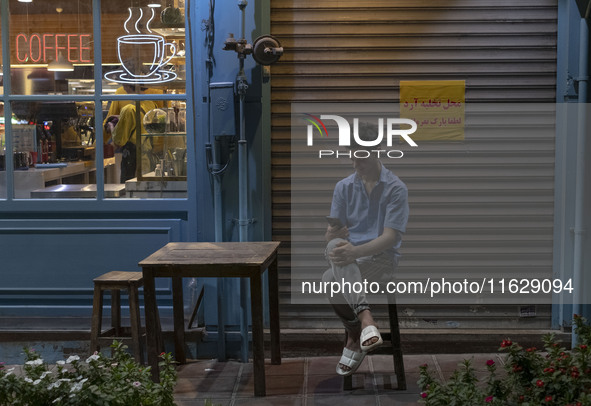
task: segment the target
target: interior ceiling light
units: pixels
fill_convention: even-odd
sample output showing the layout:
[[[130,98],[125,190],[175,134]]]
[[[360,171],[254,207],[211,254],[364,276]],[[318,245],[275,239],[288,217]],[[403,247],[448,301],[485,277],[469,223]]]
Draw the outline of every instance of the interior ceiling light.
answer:
[[[34,1],[32,0],[18,0],[18,2],[27,3],[31,3]]]
[[[47,71],[69,72],[74,71],[74,66],[64,57],[62,52],[60,51],[57,59],[49,63],[47,67]],[[61,31],[61,13],[63,10],[63,8],[59,7],[55,9],[58,14],[58,30]]]
[[[69,72],[74,71],[74,67],[69,61],[65,59],[62,52],[60,50],[58,57],[58,59],[53,61],[48,64],[47,69],[49,71],[54,71]]]
[[[148,7],[156,8],[160,8],[162,4],[154,2],[150,2],[149,4],[148,2]]]

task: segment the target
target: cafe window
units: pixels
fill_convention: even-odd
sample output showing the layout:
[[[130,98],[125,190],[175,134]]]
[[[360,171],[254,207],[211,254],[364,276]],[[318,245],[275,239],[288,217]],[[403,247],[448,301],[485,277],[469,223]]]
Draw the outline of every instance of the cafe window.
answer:
[[[3,87],[3,107],[8,103],[0,129],[0,199],[5,199],[12,188],[11,199],[97,198],[97,183],[101,185],[104,199],[187,198],[187,117],[185,39],[185,2],[181,0],[71,0],[60,2],[53,0],[8,0],[8,13],[2,20],[8,23],[8,39],[2,38],[2,46],[9,48],[9,88]],[[6,168],[8,151],[12,151],[10,168]],[[92,10],[100,10],[97,16]]]

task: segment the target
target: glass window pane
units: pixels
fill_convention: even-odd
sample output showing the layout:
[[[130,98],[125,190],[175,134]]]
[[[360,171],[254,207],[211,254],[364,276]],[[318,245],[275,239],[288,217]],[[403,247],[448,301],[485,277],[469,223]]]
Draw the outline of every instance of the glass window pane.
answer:
[[[15,198],[94,198],[96,194],[96,179],[94,121],[94,103],[90,101],[86,102],[63,101],[65,102],[11,102],[13,113],[11,131],[14,150],[14,180]],[[115,163],[106,160],[106,167]]]
[[[6,193],[6,151],[5,142],[6,144],[5,128],[4,107],[4,103],[0,102],[0,159],[0,199],[6,199],[7,194]]]
[[[121,0],[102,0],[101,36],[103,76],[103,93],[113,95],[122,85],[130,85],[126,93],[139,93],[143,88],[158,89],[165,93],[185,93],[185,34],[184,1],[174,0],[159,0],[148,2],[132,1],[123,8]],[[151,4],[153,8],[146,5]]]
[[[2,40],[1,29],[1,19],[0,21],[0,94],[1,96],[4,92],[3,73],[3,67],[4,65],[2,59],[2,47],[3,49],[1,38]],[[1,16],[1,11],[0,14]]]
[[[105,138],[107,142],[106,151],[112,144],[115,154],[117,183],[125,185],[125,198],[186,198],[187,193],[186,170],[187,165],[186,146],[186,104],[177,101],[145,100],[143,101],[113,101],[109,108],[109,113],[105,121]],[[116,186],[105,183],[105,196],[109,197],[106,192]],[[140,127],[140,133],[135,131]]]
[[[10,20],[10,56],[12,93],[29,95],[42,94],[94,94],[93,70],[93,34],[92,0],[73,0],[61,2],[53,2],[41,0],[27,3],[9,0]]]

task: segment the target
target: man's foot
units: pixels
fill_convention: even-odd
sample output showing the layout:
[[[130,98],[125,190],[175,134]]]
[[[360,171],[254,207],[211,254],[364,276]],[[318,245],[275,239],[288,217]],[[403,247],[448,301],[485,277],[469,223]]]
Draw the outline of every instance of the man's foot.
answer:
[[[370,310],[369,309],[363,311],[358,314],[358,316],[361,322],[361,328],[362,328],[360,340],[360,347],[362,351],[366,352],[371,350],[377,347],[383,343],[382,338],[378,330],[377,325],[374,320]]]
[[[355,353],[361,353],[361,347],[359,342],[360,332],[357,332],[349,334],[345,331],[345,348]],[[351,371],[351,366],[339,362],[336,370],[340,369],[344,373]],[[343,358],[340,360],[343,361]]]
[[[384,342],[376,326],[372,325],[369,325],[362,330],[360,339],[361,345],[361,349],[363,352],[367,352],[371,351],[379,346]]]
[[[363,361],[367,353],[365,352],[355,352],[347,348],[343,348],[343,353],[339,362],[336,368],[336,373],[342,376],[348,376],[353,374],[359,367]]]

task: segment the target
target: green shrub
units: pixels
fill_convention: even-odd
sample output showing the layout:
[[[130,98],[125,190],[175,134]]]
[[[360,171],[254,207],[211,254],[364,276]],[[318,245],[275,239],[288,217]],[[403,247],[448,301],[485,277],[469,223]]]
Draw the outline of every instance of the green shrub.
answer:
[[[113,354],[110,358],[97,352],[84,360],[77,356],[70,356],[66,361],[58,361],[55,367],[49,367],[34,350],[25,348],[25,362],[22,373],[16,374],[13,368],[9,370],[0,365],[0,406],[96,406],[174,406],[173,392],[177,377],[171,353],[162,353],[160,363],[160,383],[152,382],[150,368],[137,363],[126,350],[127,346],[115,341],[112,346]]]
[[[591,329],[584,318],[575,315],[574,321],[575,331],[578,336],[578,345],[570,351],[561,346],[554,334],[545,335],[544,340],[545,352],[540,352],[534,347],[526,349],[508,339],[502,341],[499,351],[507,352],[505,364],[506,375],[502,378],[497,375],[495,360],[488,360],[486,364],[488,375],[487,381],[479,381],[469,360],[465,360],[460,369],[456,370],[448,381],[443,383],[433,377],[425,364],[420,367],[419,387],[424,391],[420,394],[422,402],[429,406],[514,406],[591,406]]]

